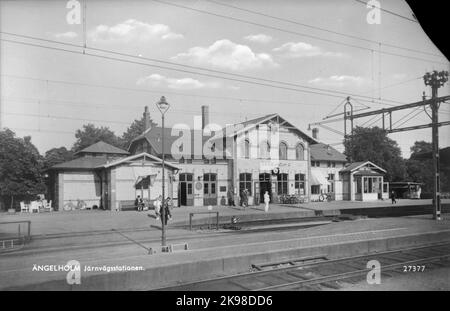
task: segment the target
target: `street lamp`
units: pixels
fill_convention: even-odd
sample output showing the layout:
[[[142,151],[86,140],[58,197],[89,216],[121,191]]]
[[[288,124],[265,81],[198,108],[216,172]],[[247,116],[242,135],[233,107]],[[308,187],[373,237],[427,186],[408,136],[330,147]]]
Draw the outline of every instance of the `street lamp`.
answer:
[[[162,131],[161,135],[162,139],[162,209],[161,213],[162,225],[162,247],[166,246],[165,221],[165,203],[164,205],[165,199],[165,161],[164,138],[164,128],[165,130],[164,124],[164,120],[165,114],[168,110],[170,106],[167,102],[165,97],[163,96],[162,96],[159,102],[155,103],[158,109],[161,113],[162,121]]]

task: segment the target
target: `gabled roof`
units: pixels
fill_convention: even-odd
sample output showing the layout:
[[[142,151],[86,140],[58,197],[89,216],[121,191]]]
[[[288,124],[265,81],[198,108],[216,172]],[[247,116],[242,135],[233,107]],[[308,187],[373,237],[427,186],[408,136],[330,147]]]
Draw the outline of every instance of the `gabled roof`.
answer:
[[[91,145],[86,148],[81,150],[74,154],[87,153],[91,153],[112,154],[117,154],[126,155],[130,154],[126,151],[111,145],[102,141],[100,141],[96,143]]]
[[[343,162],[347,162],[346,156],[330,146],[322,143],[320,143],[311,145],[310,144],[311,160],[318,161],[326,161]]]
[[[286,127],[294,131],[299,135],[306,139],[308,142],[313,144],[318,142],[313,138],[303,132],[283,118],[276,113],[261,117],[250,120],[235,124],[230,127],[224,128],[221,132],[216,135],[215,139],[218,139],[224,136],[229,137],[235,136],[248,131],[256,127],[257,126],[266,122],[276,120],[280,126]],[[236,126],[238,128],[236,131]]]
[[[250,130],[258,125],[276,118],[280,123],[280,125],[285,126],[294,131],[311,143],[318,143],[317,141],[295,127],[283,118],[282,118],[277,114],[272,114],[235,124],[230,127],[226,127],[219,131],[213,136],[204,136],[202,130],[190,130],[191,146],[192,151],[191,154],[194,154],[195,149],[194,144],[196,137],[202,137],[202,147],[200,151],[202,152],[205,142],[211,139],[211,141],[221,139],[224,137],[231,137]],[[137,137],[131,142],[129,150],[130,150],[134,143],[143,139],[146,139],[157,155],[162,154],[162,135],[164,134],[164,150],[169,153],[173,144],[181,136],[171,136],[172,130],[171,128],[165,128],[163,134],[162,127],[153,127]],[[237,125],[239,129],[236,131],[235,129]],[[231,129],[231,131],[227,131],[227,129]],[[198,155],[202,157],[202,154]]]
[[[134,143],[141,140],[145,139],[150,145],[157,155],[162,154],[162,137],[163,133],[164,133],[164,149],[166,154],[170,154],[172,146],[175,141],[181,137],[181,135],[177,133],[177,136],[172,136],[172,128],[164,128],[164,132],[161,127],[153,127],[137,137],[131,142],[129,150],[130,150]],[[191,148],[193,151],[196,150],[194,143],[195,139],[199,136],[202,137],[202,147],[200,151],[203,151],[203,146],[206,142],[212,136],[204,136],[202,130],[190,130],[190,134]]]
[[[142,153],[134,155],[124,158],[118,159],[118,160],[103,164],[102,167],[107,168],[119,165],[142,157],[151,159],[153,161],[159,164],[162,164],[162,159],[159,158],[149,154],[145,152]],[[180,168],[172,164],[165,161],[165,166],[167,166],[173,169],[179,170]]]
[[[366,162],[358,162],[352,163],[347,166],[342,170],[341,169],[341,173],[344,172],[351,172],[355,171],[368,164],[372,166],[373,168],[381,171],[385,173],[386,173],[386,170],[385,170],[380,167],[369,161],[364,161]]]
[[[106,163],[107,163],[107,158],[106,156],[102,156],[100,157],[80,157],[70,161],[62,163],[57,164],[48,169],[50,170],[69,169],[84,170],[89,170],[94,169]]]

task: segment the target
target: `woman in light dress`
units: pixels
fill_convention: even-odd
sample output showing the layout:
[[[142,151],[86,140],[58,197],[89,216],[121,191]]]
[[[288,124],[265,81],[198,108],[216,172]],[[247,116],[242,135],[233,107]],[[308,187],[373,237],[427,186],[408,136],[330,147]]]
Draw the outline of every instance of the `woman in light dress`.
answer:
[[[155,210],[155,214],[157,220],[158,219],[160,218],[160,214],[162,202],[162,197],[160,196],[162,195],[158,196],[154,203]]]
[[[268,212],[269,208],[270,198],[270,196],[267,190],[264,195],[265,211],[266,212]]]

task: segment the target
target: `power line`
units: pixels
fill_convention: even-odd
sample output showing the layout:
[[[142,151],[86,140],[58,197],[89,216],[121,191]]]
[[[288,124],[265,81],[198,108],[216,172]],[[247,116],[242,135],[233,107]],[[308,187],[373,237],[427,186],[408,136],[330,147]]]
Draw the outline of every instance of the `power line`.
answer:
[[[284,29],[272,26],[262,24],[229,16],[219,14],[208,11],[193,8],[177,4],[159,0],[150,0],[152,1],[170,6],[176,7],[218,17],[235,21],[260,27],[265,28],[296,35],[303,37],[307,37],[336,44],[342,45],[354,48],[370,51],[374,49],[346,43],[340,41],[328,39],[317,36]],[[447,63],[417,57],[400,54],[384,51],[380,51],[382,54],[400,57],[427,62],[429,62],[447,65]]]
[[[416,117],[423,112],[421,109],[420,111],[410,118],[396,127],[395,129],[401,128],[400,127]]]
[[[134,61],[118,58],[103,55],[93,54],[89,53],[65,49],[30,43],[19,41],[0,38],[0,42],[1,41],[37,47],[59,51],[82,55],[87,55],[93,57],[104,59],[112,60],[121,62],[147,66],[174,71],[199,75],[222,79],[239,82],[263,86],[280,89],[313,94],[338,98],[342,98],[342,96],[337,95],[333,94],[329,94],[312,91],[304,90],[288,87],[284,87],[271,84],[263,83],[227,77],[224,77],[210,74],[202,73],[179,69],[167,67]],[[373,101],[368,100],[360,99],[362,101],[371,102]],[[342,93],[345,94],[349,93]]]
[[[409,48],[383,42],[373,40],[336,31],[296,21],[271,15],[258,11],[247,9],[219,1],[211,0],[205,0],[203,1],[214,3],[223,7],[227,7],[246,12],[257,15],[266,17],[285,22],[305,27],[322,31],[342,36],[367,42],[377,44],[382,44],[383,46],[390,47],[423,54],[433,56],[442,57],[444,56],[440,55],[415,49]]]
[[[395,12],[381,8],[380,9],[380,10],[387,13],[398,17],[415,23],[420,23],[417,20],[409,18]],[[368,4],[369,3],[361,0],[360,0],[353,0],[359,3],[364,4],[366,7]],[[372,6],[372,8],[375,8],[375,6]]]
[[[70,46],[78,48],[83,48],[83,53],[86,54],[84,51],[86,49],[107,53],[133,58],[141,60],[145,60],[172,65],[198,70],[215,73],[238,77],[240,78],[251,79],[264,82],[273,83],[307,89],[321,92],[340,94],[346,96],[350,95],[355,97],[359,97],[368,99],[367,102],[373,102],[373,97],[334,90],[329,90],[321,88],[313,87],[292,83],[267,79],[245,75],[232,73],[195,66],[191,66],[172,62],[138,56],[109,50],[90,47],[83,47],[79,45],[67,43],[59,41],[46,39],[30,36],[6,32],[0,32],[8,35],[52,43]],[[188,71],[180,69],[164,67],[156,65],[146,64],[146,65],[165,69],[179,71],[193,74],[212,76],[206,74]],[[404,104],[404,103],[387,99],[381,99],[378,101],[386,101],[400,104]],[[319,95],[330,96],[329,94],[318,94],[317,92],[303,91],[306,93],[310,93]],[[213,75],[212,77],[223,79],[230,79],[223,77]],[[249,81],[236,80],[234,81],[250,83]],[[21,41],[13,41],[15,42],[19,42],[23,44],[29,44]],[[88,54],[86,55],[99,56],[99,55]],[[41,48],[46,46],[37,45]],[[53,47],[46,47],[49,48],[55,48]]]
[[[259,99],[251,98],[229,97],[198,95],[185,93],[175,92],[163,90],[160,91],[156,90],[149,90],[116,86],[96,84],[92,84],[80,82],[75,82],[60,80],[56,80],[30,77],[13,75],[5,74],[1,74],[1,76],[12,78],[47,82],[62,84],[83,86],[86,87],[105,88],[126,91],[139,92],[160,94],[162,93],[175,95],[178,96],[187,96],[196,98],[215,99],[234,101],[238,101],[274,103],[274,104],[301,105],[317,106],[317,104],[309,103],[295,102],[276,100]],[[322,104],[320,105],[334,106],[334,104]]]
[[[131,104],[127,104],[128,108],[118,105],[100,105],[91,103],[83,102],[78,102],[63,100],[46,100],[35,98],[27,98],[23,97],[19,98],[3,97],[8,102],[12,102],[26,104],[32,104],[34,103],[42,105],[42,104],[56,106],[69,106],[77,109],[81,108],[94,109],[103,109],[108,108],[108,110],[118,110],[123,111],[134,112],[129,109],[130,105]],[[200,114],[200,111],[195,110],[175,109],[171,109],[171,111],[181,115],[187,114],[198,115]],[[241,115],[241,113],[227,111],[229,112],[221,112],[217,114],[224,115]],[[252,113],[246,112],[246,115],[261,116],[261,113]],[[296,116],[300,117],[302,115],[298,115],[290,113],[291,116]],[[141,105],[132,105],[137,108],[140,107],[144,107]],[[30,102],[25,102],[21,100],[27,100]],[[107,121],[106,119],[101,121]]]

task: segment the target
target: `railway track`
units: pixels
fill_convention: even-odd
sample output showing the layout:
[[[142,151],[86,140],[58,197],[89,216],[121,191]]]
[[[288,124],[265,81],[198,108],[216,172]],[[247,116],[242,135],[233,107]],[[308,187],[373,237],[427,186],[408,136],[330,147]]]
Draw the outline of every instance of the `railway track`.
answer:
[[[425,273],[429,270],[444,267],[450,267],[450,243],[443,243],[359,256],[329,260],[324,256],[312,258],[301,258],[284,262],[270,263],[251,266],[251,272],[182,284],[176,286],[161,288],[157,290],[197,291],[266,291],[287,290],[291,291],[316,290],[322,290],[326,288],[339,289],[342,283],[356,283],[366,280],[367,275],[373,268],[367,268],[367,263],[371,260],[377,260],[381,266],[381,278],[389,278],[401,275],[407,271],[411,273]]]

